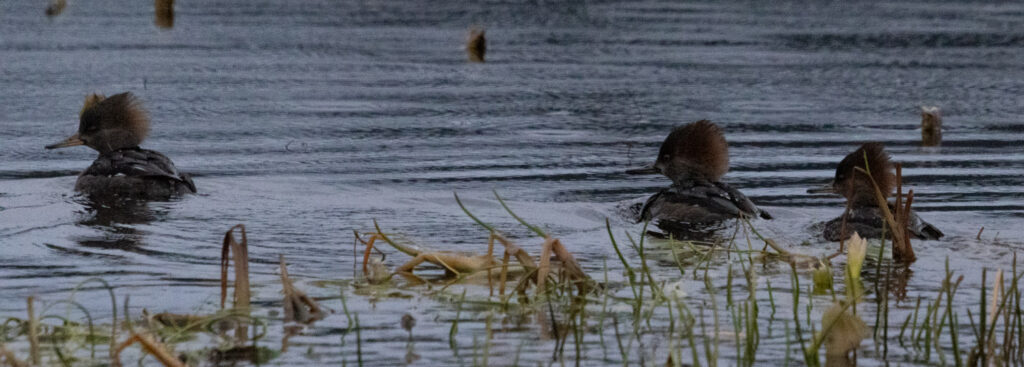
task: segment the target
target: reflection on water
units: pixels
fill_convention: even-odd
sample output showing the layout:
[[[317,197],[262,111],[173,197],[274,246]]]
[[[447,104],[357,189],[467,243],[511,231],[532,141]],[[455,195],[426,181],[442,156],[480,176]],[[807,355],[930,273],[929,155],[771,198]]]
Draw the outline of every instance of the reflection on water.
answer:
[[[522,217],[561,239],[588,272],[620,291],[625,278],[604,226],[607,217],[617,238],[642,231],[621,212],[669,184],[665,178],[627,176],[623,170],[649,163],[666,134],[677,125],[706,118],[720,123],[729,143],[731,171],[723,178],[776,218],[754,223],[760,233],[797,252],[823,256],[836,250],[808,227],[842,213],[842,199],[808,194],[805,189],[828,182],[841,158],[865,141],[881,141],[903,167],[905,189],[915,189],[914,209],[947,234],[941,241],[919,242],[917,262],[908,269],[867,267],[865,289],[886,288],[899,304],[890,317],[903,320],[912,299],[933,295],[946,263],[965,278],[957,297],[978,299],[981,267],[1008,268],[1024,237],[1019,223],[1024,214],[1024,130],[1018,106],[1024,105],[1021,36],[1011,30],[1024,28],[1021,5],[924,2],[889,4],[778,2],[679,3],[674,1],[600,2],[260,2],[225,0],[183,3],[96,1],[69,3],[61,15],[48,20],[35,2],[1,2],[0,117],[0,311],[23,315],[25,296],[63,300],[77,282],[98,276],[112,281],[119,296],[131,295],[131,309],[179,312],[216,308],[219,244],[225,229],[242,222],[249,230],[256,305],[279,308],[277,256],[286,255],[297,286],[338,310],[339,289],[317,281],[349,279],[360,256],[349,245],[351,230],[369,231],[373,220],[417,244],[437,250],[484,253],[488,234],[461,213],[450,194],[456,190],[475,213],[535,254],[542,243],[491,200],[496,189]],[[518,358],[526,365],[551,360],[553,322],[539,323],[536,315],[503,314],[469,301],[457,317],[453,306],[462,290],[401,281],[392,292],[344,287],[350,311],[361,314],[363,363],[386,365],[403,363],[412,343],[398,321],[407,312],[418,316],[413,341],[419,364],[471,364],[472,352],[451,350],[447,332],[453,319],[461,319],[454,345],[470,346],[486,337],[491,316],[491,361]],[[203,193],[171,202],[101,204],[74,196],[74,176],[96,158],[92,151],[43,151],[78,114],[83,94],[134,91],[150,109],[154,129],[143,147],[164,152],[203,187]],[[339,312],[288,340],[294,351],[271,361],[279,365],[355,364],[354,336],[346,333],[347,318]],[[684,263],[683,277],[666,242],[649,240],[653,278],[684,285],[688,304],[704,306],[709,298],[692,264]],[[620,365],[611,318],[602,331],[593,326],[583,339],[587,364]],[[921,148],[921,105],[943,109],[942,145]],[[487,63],[466,63],[466,26],[487,25]],[[788,267],[770,263],[758,267],[758,286],[790,291]],[[787,336],[774,331],[762,339],[758,362],[782,364]],[[83,289],[77,298],[100,319],[109,320],[104,292]],[[734,257],[712,258],[709,279],[723,292]],[[781,328],[785,320],[763,309],[758,321]],[[466,299],[487,299],[485,286],[469,285]],[[383,247],[392,268],[409,259]],[[665,340],[645,340],[644,349],[664,351]],[[274,324],[268,345],[278,345],[281,329]],[[439,279],[441,269],[426,268],[421,277]],[[824,298],[811,312],[816,317],[832,300]],[[624,327],[627,312],[609,305]],[[735,356],[733,348],[722,347],[723,362]],[[780,311],[793,306],[775,294]],[[859,363],[874,363],[877,357],[861,355]],[[908,362],[907,351],[889,351]]]
[[[102,198],[82,196],[75,196],[75,202],[81,204],[83,209],[81,219],[77,221],[78,225],[94,228],[98,233],[75,238],[74,241],[85,247],[134,251],[141,247],[145,247],[145,233],[138,230],[136,225],[145,224],[161,220],[167,213],[150,209],[148,201],[126,198]]]

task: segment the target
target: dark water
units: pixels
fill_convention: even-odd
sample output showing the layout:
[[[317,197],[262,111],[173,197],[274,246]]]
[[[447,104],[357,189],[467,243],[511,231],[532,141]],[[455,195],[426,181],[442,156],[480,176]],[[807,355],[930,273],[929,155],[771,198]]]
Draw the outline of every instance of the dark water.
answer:
[[[907,286],[910,297],[934,294],[946,257],[965,279],[965,302],[979,292],[981,268],[1008,268],[1012,253],[1024,245],[1024,119],[1024,5],[1011,3],[913,2],[898,4],[847,2],[734,2],[709,4],[670,2],[433,2],[240,1],[178,1],[174,29],[155,28],[150,2],[72,1],[61,16],[47,20],[42,2],[0,2],[0,288],[0,316],[22,315],[27,295],[52,302],[66,298],[79,281],[99,276],[115,285],[119,296],[130,295],[134,311],[208,312],[217,309],[219,242],[226,229],[239,222],[248,226],[257,303],[273,310],[279,306],[276,256],[285,254],[300,287],[340,311],[339,289],[317,281],[352,279],[352,229],[371,230],[374,217],[386,228],[435,249],[483,251],[487,235],[462,214],[450,194],[457,190],[475,212],[536,253],[540,242],[501,211],[489,192],[497,189],[522,216],[562,238],[590,273],[601,274],[607,258],[611,280],[623,279],[603,227],[606,216],[619,233],[641,229],[617,215],[616,205],[643,198],[668,183],[664,178],[627,176],[623,170],[649,163],[670,128],[706,117],[722,125],[730,144],[731,170],[726,179],[779,219],[755,224],[786,247],[816,256],[835,250],[807,227],[840,213],[840,199],[804,193],[832,177],[834,164],[863,141],[881,141],[904,167],[905,183],[915,191],[915,209],[948,234],[943,240],[917,244],[919,259]],[[93,91],[109,94],[132,90],[145,102],[155,123],[144,147],[164,152],[194,177],[201,195],[114,212],[92,210],[72,194],[75,177],[96,155],[83,147],[48,152],[41,147],[74,133],[83,96]],[[401,289],[408,299],[355,294],[346,287],[349,308],[361,315],[364,360],[391,364],[403,359],[407,336],[397,322],[406,311],[420,319],[414,336],[421,363],[473,363],[469,350],[458,356],[448,348],[447,332],[454,315],[452,303],[419,287]],[[354,363],[354,342],[338,343],[347,318],[335,313],[292,341],[294,350],[273,361],[280,365]],[[507,365],[513,355],[530,364],[550,360],[554,341],[541,338],[538,324],[507,319],[495,334],[489,353]],[[940,148],[920,148],[920,105],[940,105],[944,116],[944,141]],[[463,41],[470,24],[486,25],[489,47],[487,64],[466,64]],[[464,311],[458,341],[466,347],[483,338],[487,309]],[[613,337],[604,356],[596,333],[587,338],[588,364],[620,364]],[[762,360],[782,361],[785,341],[780,332],[762,340]],[[75,297],[101,315],[110,307],[104,291],[88,289]],[[762,272],[776,286],[789,286],[786,266],[770,266]],[[675,281],[679,273],[667,259],[653,269],[660,280]],[[705,303],[702,282],[686,279],[690,303]],[[388,264],[400,265],[405,255],[391,255]],[[638,352],[663,357],[663,348]],[[734,350],[723,345],[723,359]]]

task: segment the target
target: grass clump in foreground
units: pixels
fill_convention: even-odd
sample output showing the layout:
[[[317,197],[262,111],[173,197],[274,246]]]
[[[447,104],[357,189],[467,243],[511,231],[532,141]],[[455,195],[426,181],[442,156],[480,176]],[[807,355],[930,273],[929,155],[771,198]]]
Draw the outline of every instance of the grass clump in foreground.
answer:
[[[363,278],[343,281],[339,299],[346,323],[341,336],[355,335],[354,364],[364,365],[367,311],[349,310],[347,290],[403,288],[451,305],[448,315],[433,322],[449,323],[447,341],[454,358],[467,364],[486,365],[495,362],[494,355],[514,353],[506,347],[497,350],[496,337],[521,334],[495,333],[501,318],[523,318],[546,341],[540,345],[551,353],[542,359],[582,364],[695,366],[752,365],[795,362],[810,366],[837,363],[855,363],[858,357],[905,363],[956,365],[1009,365],[1024,362],[1024,328],[1019,281],[1024,275],[1014,263],[1008,276],[997,270],[991,287],[987,268],[982,270],[982,285],[977,300],[965,299],[960,289],[963,278],[948,267],[933,296],[906,300],[905,280],[908,264],[887,258],[885,243],[873,248],[855,234],[844,245],[845,265],[833,267],[830,260],[838,255],[815,257],[798,254],[760,235],[750,223],[740,220],[731,238],[709,246],[687,241],[649,242],[645,236],[616,235],[609,221],[604,224],[614,255],[600,264],[582,264],[561,240],[515,214],[503,198],[494,196],[508,214],[541,240],[535,257],[495,227],[475,217],[456,195],[456,201],[466,215],[486,232],[488,249],[480,255],[424,250],[399,242],[375,223],[375,231],[364,235]],[[257,344],[268,336],[268,321],[255,316],[250,290],[248,246],[244,225],[232,226],[222,241],[220,311],[206,315],[143,312],[142,319],[129,316],[126,297],[120,315],[113,287],[98,278],[84,282],[102,284],[111,297],[111,321],[99,324],[75,298],[42,304],[30,297],[26,316],[8,316],[0,328],[0,365],[15,366],[48,364],[59,365],[107,363],[115,366],[128,357],[168,366],[242,362],[260,364],[288,350],[288,340],[331,312],[295,286],[282,256],[278,259],[283,293],[283,342],[279,351]],[[381,241],[413,258],[392,272],[374,253]],[[408,314],[393,326],[404,328],[409,337],[404,360],[415,361],[413,329],[417,320]],[[445,273],[430,279],[412,274],[429,262]],[[773,284],[771,275],[789,277],[789,287]],[[526,339],[515,348],[512,364],[518,364]],[[609,273],[609,261],[620,264],[621,278]],[[763,353],[763,349],[782,347],[786,355]],[[477,322],[483,327],[459,327],[465,322]],[[62,316],[53,310],[58,306],[68,307]],[[504,250],[494,254],[495,241]],[[688,290],[688,281],[701,285]],[[861,274],[874,274],[866,281]]]

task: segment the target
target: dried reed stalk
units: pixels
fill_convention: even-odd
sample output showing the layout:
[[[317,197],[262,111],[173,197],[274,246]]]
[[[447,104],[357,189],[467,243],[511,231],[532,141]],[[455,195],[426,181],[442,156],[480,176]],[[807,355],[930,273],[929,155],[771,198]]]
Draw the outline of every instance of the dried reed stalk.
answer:
[[[296,322],[306,324],[322,319],[325,316],[323,311],[316,301],[307,296],[304,292],[295,288],[288,274],[287,267],[283,255],[280,255],[279,259],[280,263],[280,270],[284,296],[284,305],[285,323]]]
[[[251,295],[249,279],[247,241],[247,237],[244,225],[238,224],[229,229],[226,233],[222,245],[221,268],[221,293],[220,297],[221,309],[225,307],[229,261],[229,253],[234,261],[235,271],[233,306],[235,311],[248,317],[250,309],[250,299]],[[240,345],[248,339],[248,326],[244,323],[239,323],[235,331],[235,337]],[[241,243],[235,240],[233,233],[236,228],[241,232]]]
[[[120,353],[129,346],[135,343],[139,343],[144,351],[152,355],[163,365],[169,367],[187,367],[180,360],[174,357],[167,347],[148,336],[133,333],[130,338],[116,347],[112,355],[111,365],[115,367],[122,366],[120,362]]]
[[[154,23],[157,27],[168,29],[174,27],[174,0],[154,0]]]

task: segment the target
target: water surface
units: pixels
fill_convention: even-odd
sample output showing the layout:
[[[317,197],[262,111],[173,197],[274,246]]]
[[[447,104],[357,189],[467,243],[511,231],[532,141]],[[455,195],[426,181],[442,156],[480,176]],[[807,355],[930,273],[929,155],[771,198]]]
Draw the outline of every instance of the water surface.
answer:
[[[490,195],[496,189],[523,217],[561,238],[593,276],[602,278],[606,262],[610,279],[621,289],[622,273],[604,229],[608,217],[617,233],[641,229],[618,214],[617,206],[642,199],[669,183],[665,178],[627,176],[623,170],[651,163],[662,139],[674,126],[706,118],[721,124],[730,143],[731,170],[726,179],[779,219],[754,223],[767,235],[797,251],[819,256],[835,250],[808,227],[840,214],[840,199],[805,192],[830,180],[837,162],[864,141],[881,141],[902,165],[906,185],[915,191],[914,208],[947,234],[943,240],[917,243],[918,260],[906,285],[909,299],[934,294],[946,258],[954,270],[965,275],[965,302],[980,290],[980,268],[1008,268],[1013,253],[1024,244],[1024,127],[1019,106],[1024,106],[1024,6],[1011,3],[927,2],[783,2],[452,2],[222,1],[178,2],[174,28],[155,28],[149,2],[73,1],[62,15],[48,20],[38,2],[0,2],[0,230],[0,315],[22,315],[27,295],[53,302],[64,298],[82,280],[98,276],[112,283],[120,296],[131,295],[132,311],[208,312],[217,308],[219,242],[227,228],[241,222],[248,227],[257,304],[269,310],[279,307],[276,257],[286,255],[299,286],[339,311],[338,293],[347,292],[350,309],[361,315],[364,361],[373,364],[402,362],[407,336],[397,322],[408,311],[420,320],[413,337],[420,364],[472,364],[472,349],[459,354],[449,349],[447,332],[455,313],[451,302],[419,286],[402,288],[408,298],[376,298],[316,281],[353,279],[352,230],[370,230],[374,217],[386,228],[432,249],[484,251],[487,234],[463,215],[450,194],[457,190],[475,212],[536,253],[541,243],[500,209]],[[155,123],[145,147],[166,153],[184,171],[193,173],[200,195],[113,212],[91,208],[71,192],[76,176],[96,155],[82,147],[47,152],[42,147],[74,133],[84,94],[132,91],[144,101]],[[336,313],[290,341],[295,349],[272,362],[279,365],[355,363],[353,337],[339,344],[347,319]],[[549,362],[554,343],[534,321],[497,314],[503,321],[490,349],[492,361]],[[922,148],[918,129],[920,105],[940,105],[945,121],[942,147]],[[469,25],[486,25],[489,45],[486,64],[467,64],[462,46]],[[459,345],[469,346],[484,337],[487,308],[461,314]],[[586,364],[621,364],[612,336],[603,346],[594,332],[587,337]],[[782,363],[785,340],[780,331],[762,340],[763,360]],[[102,317],[109,303],[103,290],[87,290],[76,297]],[[789,268],[778,263],[759,270],[776,288],[789,286]],[[680,276],[665,250],[653,269],[658,280],[675,281]],[[686,278],[692,305],[707,303],[702,281]],[[637,354],[664,358],[665,341],[640,347]],[[386,262],[398,266],[406,257],[392,252]],[[760,317],[775,329],[782,323],[765,314]],[[481,287],[469,287],[469,295],[485,296]],[[713,274],[725,274],[725,258]],[[279,320],[270,339],[280,338]],[[908,353],[892,352],[902,362]]]

